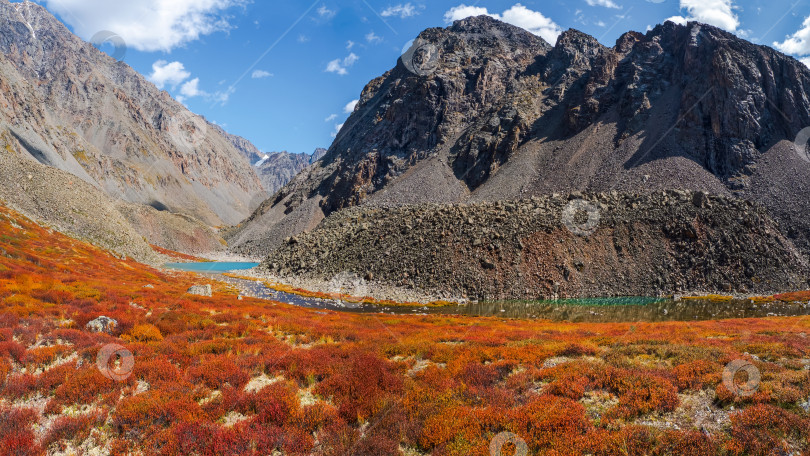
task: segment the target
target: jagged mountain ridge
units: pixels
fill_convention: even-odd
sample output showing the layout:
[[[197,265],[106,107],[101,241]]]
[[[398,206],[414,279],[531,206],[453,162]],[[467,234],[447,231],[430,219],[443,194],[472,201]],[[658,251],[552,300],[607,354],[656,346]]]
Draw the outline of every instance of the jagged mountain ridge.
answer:
[[[700,190],[752,200],[768,208],[787,236],[806,252],[810,251],[810,223],[800,215],[810,212],[810,165],[792,150],[794,136],[810,123],[810,71],[803,64],[768,47],[755,45],[714,27],[693,22],[683,26],[668,22],[646,33],[627,32],[610,48],[576,30],[565,31],[554,46],[523,30],[484,16],[459,21],[447,29],[427,29],[417,39],[435,45],[440,52],[436,71],[424,77],[410,72],[400,60],[396,67],[367,85],[357,106],[322,161],[298,177],[258,209],[232,238],[242,251],[263,254],[280,244],[284,237],[307,229],[337,209],[360,204],[369,205],[519,199],[558,191],[631,192],[676,189]]]
[[[286,151],[264,154],[254,165],[265,190],[267,191],[268,195],[273,195],[291,181],[297,175],[302,171],[313,164],[325,155],[328,150],[321,148],[317,148],[312,154],[300,153],[291,153]]]
[[[42,163],[67,171],[116,198],[129,202],[149,205],[160,210],[188,214],[212,226],[237,223],[251,212],[250,204],[262,191],[258,176],[234,144],[232,136],[188,110],[124,63],[117,61],[75,36],[43,7],[29,2],[12,4],[7,0],[0,0],[0,128],[11,135],[10,147]]]

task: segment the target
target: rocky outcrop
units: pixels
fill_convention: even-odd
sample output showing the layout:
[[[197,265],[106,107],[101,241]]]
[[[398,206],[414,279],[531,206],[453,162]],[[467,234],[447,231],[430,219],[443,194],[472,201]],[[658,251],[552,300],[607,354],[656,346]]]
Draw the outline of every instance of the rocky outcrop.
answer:
[[[793,142],[798,132],[810,124],[810,71],[797,60],[710,26],[693,22],[683,26],[668,22],[645,33],[627,32],[611,48],[576,30],[565,31],[553,47],[526,31],[483,16],[457,21],[451,28],[425,30],[416,41],[429,58],[422,63],[400,60],[395,68],[366,85],[357,106],[323,159],[307,172],[301,174],[252,214],[233,243],[240,251],[258,254],[277,248],[283,236],[301,230],[337,210],[351,206],[447,202],[516,200],[558,191],[637,192],[682,189],[739,197],[763,205],[778,222],[780,230],[806,253],[810,253],[810,220],[800,215],[810,213],[810,164],[795,153]]]
[[[46,165],[66,171],[115,198],[164,210],[188,214],[211,226],[237,223],[251,213],[250,203],[262,190],[257,176],[230,136],[202,118],[190,112],[127,65],[112,58],[75,36],[43,7],[33,2],[16,3],[0,0],[0,130],[11,136],[10,147]]]
[[[212,297],[212,286],[209,284],[205,285],[195,285],[189,288],[187,292],[188,294],[206,297]]]
[[[449,295],[488,300],[545,299],[575,297],[654,296],[678,293],[709,293],[762,294],[807,288],[810,278],[807,262],[764,210],[747,201],[710,195],[702,192],[670,191],[639,195],[619,194],[557,195],[521,201],[454,205],[429,204],[389,207],[356,207],[332,214],[315,231],[288,238],[260,267],[275,276],[327,280],[345,273],[388,286],[411,288],[430,294]]]

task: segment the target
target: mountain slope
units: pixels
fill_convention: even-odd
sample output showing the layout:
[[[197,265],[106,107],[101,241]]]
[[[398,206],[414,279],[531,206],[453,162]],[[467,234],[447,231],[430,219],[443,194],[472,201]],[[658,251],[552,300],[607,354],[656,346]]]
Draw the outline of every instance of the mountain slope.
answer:
[[[754,45],[714,27],[693,22],[684,27],[668,22],[644,34],[629,31],[611,49],[575,29],[563,33],[554,47],[526,31],[483,16],[457,21],[450,29],[426,29],[416,42],[436,49],[435,65],[414,73],[400,60],[395,68],[370,83],[324,159],[264,203],[230,239],[242,252],[265,253],[274,248],[288,235],[307,229],[335,210],[355,205],[512,200],[556,192],[616,190],[629,193],[667,189],[688,189],[744,198],[760,203],[778,220],[781,230],[806,253],[810,252],[810,221],[800,216],[810,212],[810,163],[803,161],[792,146],[797,133],[810,124],[810,71],[802,63],[766,47]]]
[[[0,0],[0,130],[10,133],[14,147],[24,151],[41,163],[67,171],[114,197],[128,202],[149,205],[157,209],[186,213],[212,226],[237,223],[251,212],[250,201],[261,192],[261,185],[250,164],[222,131],[187,109],[122,62],[118,62],[72,34],[44,8],[32,3],[12,3]]]

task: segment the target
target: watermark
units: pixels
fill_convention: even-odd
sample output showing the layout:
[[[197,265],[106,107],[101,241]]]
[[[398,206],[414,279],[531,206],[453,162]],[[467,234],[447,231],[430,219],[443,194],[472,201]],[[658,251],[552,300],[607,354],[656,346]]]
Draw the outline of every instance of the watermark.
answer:
[[[208,123],[201,117],[187,110],[186,112],[170,119],[169,124],[169,134],[175,141],[179,145],[193,151],[203,142],[207,135],[208,131]]]
[[[750,362],[738,359],[730,362],[725,366],[722,376],[724,386],[735,395],[743,397],[749,397],[755,394],[759,387],[761,378],[759,369]],[[740,373],[745,373],[747,377],[744,383],[738,383],[737,378]]]
[[[601,219],[600,210],[594,203],[580,199],[576,199],[569,202],[562,212],[562,223],[573,233],[580,236],[589,236],[595,232]]]
[[[99,370],[106,378],[117,381],[124,381],[132,374],[135,362],[133,354],[123,346],[116,344],[107,344],[99,350],[97,355],[96,364]]]
[[[528,456],[528,447],[524,439],[514,433],[506,432],[501,432],[494,437],[491,442],[489,448],[491,456],[502,456],[503,447],[510,442],[515,448],[514,456]]]
[[[369,289],[366,280],[351,272],[344,271],[338,274],[330,280],[327,287],[328,293],[331,299],[335,301],[338,305],[346,307],[359,307],[361,303],[353,303],[347,302],[347,298],[363,298],[369,295]]]
[[[809,163],[810,163],[810,126],[800,131],[797,136],[794,142],[794,149],[800,158]]]
[[[106,43],[113,45],[113,51],[109,55],[113,58],[119,61],[123,61],[127,52],[127,47],[125,42],[121,36],[111,31],[104,30],[97,32],[90,40],[89,42],[101,50]]]
[[[401,59],[405,67],[412,73],[422,77],[429,76],[436,72],[439,66],[440,54],[439,47],[421,38],[417,38],[402,55]]]

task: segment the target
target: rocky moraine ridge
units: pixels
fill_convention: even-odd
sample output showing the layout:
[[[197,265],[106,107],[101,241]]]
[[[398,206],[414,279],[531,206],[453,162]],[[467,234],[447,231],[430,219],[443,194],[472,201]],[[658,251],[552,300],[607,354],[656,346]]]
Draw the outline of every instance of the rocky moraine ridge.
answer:
[[[435,294],[487,300],[536,299],[606,296],[653,296],[677,293],[709,293],[760,294],[808,288],[808,263],[764,210],[750,202],[711,195],[703,192],[666,191],[639,195],[613,193],[563,196],[557,195],[512,202],[488,202],[469,204],[428,204],[388,207],[346,209],[328,217],[315,231],[289,238],[259,267],[273,276],[329,279],[335,277],[355,277],[387,286],[416,289]]]

